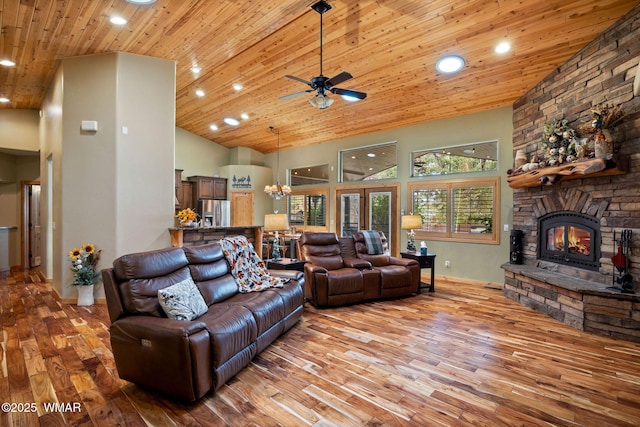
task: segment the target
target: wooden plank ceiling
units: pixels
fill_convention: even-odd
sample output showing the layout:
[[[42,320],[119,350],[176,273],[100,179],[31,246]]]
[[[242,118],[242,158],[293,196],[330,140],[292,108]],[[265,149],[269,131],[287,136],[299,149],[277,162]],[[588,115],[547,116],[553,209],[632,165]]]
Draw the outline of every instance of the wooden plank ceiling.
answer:
[[[366,100],[349,104],[333,94],[334,105],[322,111],[309,105],[310,93],[282,101],[277,98],[310,88],[302,83],[283,77],[286,73],[308,80],[319,74],[319,38],[320,16],[310,8],[314,0],[243,1],[233,0],[158,0],[150,5],[134,5],[122,0],[0,0],[0,57],[16,61],[15,67],[0,67],[0,95],[11,100],[0,108],[39,109],[45,92],[61,59],[81,55],[119,51],[175,60],[177,65],[176,125],[226,147],[246,146],[265,153],[276,151],[276,139],[268,127],[275,126],[281,133],[281,149],[317,144],[357,135],[511,105],[514,101],[639,3],[635,0],[537,0],[517,1],[495,0],[360,0],[328,0],[333,8],[323,15],[324,51],[323,72],[329,77],[348,70],[355,78],[337,86],[367,92]],[[434,68],[437,58],[449,53],[461,54],[467,62],[463,71],[450,77],[439,73]],[[250,117],[235,128],[222,123],[223,116],[239,117],[242,112]],[[504,40],[510,41],[513,50],[501,56],[493,51],[497,43]],[[128,19],[128,24],[118,28],[108,21],[116,13]],[[238,92],[231,87],[236,81],[245,87]],[[191,70],[193,64],[203,68],[197,76]],[[196,88],[205,91],[205,97],[195,95]],[[209,128],[214,122],[220,128],[215,132]]]

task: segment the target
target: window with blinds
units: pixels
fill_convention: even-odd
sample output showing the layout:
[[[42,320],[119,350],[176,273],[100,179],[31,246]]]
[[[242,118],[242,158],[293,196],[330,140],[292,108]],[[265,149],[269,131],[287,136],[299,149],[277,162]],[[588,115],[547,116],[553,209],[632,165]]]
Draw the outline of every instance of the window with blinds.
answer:
[[[298,192],[290,194],[287,199],[287,209],[290,226],[294,226],[299,229],[320,231],[324,231],[328,230],[327,220],[328,210],[328,191],[315,191],[313,192]]]
[[[413,183],[409,184],[409,205],[413,209],[412,214],[422,216],[423,227],[415,231],[418,238],[437,240],[446,240],[480,242],[499,244],[499,237],[495,225],[499,223],[499,178],[495,177],[483,178]]]

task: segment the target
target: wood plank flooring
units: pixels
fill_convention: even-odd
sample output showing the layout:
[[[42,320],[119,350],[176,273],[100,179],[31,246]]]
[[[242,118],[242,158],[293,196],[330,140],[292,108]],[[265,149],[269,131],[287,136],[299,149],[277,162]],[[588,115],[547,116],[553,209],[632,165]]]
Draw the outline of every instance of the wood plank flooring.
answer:
[[[438,280],[435,294],[424,293],[410,298],[322,310],[307,306],[302,321],[262,353],[217,393],[190,405],[174,402],[119,379],[110,350],[107,306],[79,307],[60,303],[34,271],[0,275],[0,325],[1,329],[0,402],[13,404],[0,413],[0,426],[307,426],[467,426],[636,426],[640,425],[640,344],[584,334],[504,298],[501,290],[478,283],[460,283]],[[53,408],[44,404],[53,402],[63,405]]]

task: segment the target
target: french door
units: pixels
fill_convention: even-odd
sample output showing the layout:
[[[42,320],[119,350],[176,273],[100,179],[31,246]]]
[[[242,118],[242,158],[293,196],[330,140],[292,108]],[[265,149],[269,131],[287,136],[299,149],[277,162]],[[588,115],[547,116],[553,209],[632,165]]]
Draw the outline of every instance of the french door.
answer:
[[[344,237],[349,237],[359,230],[375,230],[384,232],[389,242],[389,247],[393,255],[398,253],[399,238],[396,234],[398,227],[398,186],[384,186],[382,187],[368,187],[346,188],[336,190],[336,229],[339,236]]]

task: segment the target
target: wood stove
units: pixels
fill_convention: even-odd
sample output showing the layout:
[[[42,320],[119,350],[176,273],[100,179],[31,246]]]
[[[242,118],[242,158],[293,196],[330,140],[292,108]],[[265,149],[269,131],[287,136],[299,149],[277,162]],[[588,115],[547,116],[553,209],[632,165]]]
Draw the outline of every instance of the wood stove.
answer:
[[[544,215],[538,219],[538,259],[540,259],[585,269],[597,271],[600,265],[600,227],[598,218],[575,212],[563,211]]]

